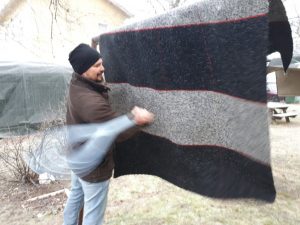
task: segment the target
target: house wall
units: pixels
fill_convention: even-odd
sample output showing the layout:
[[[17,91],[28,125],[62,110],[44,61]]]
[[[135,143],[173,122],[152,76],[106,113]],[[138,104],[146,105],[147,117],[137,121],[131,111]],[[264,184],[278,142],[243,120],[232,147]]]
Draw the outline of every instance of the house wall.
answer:
[[[126,14],[105,0],[73,1],[75,0],[60,0],[61,6],[59,6],[56,12],[54,6],[50,6],[50,0],[27,0],[19,5],[2,26],[0,26],[0,42],[1,54],[0,59],[10,59],[15,57],[20,58],[34,60],[56,62],[66,63],[70,51],[78,44],[82,42],[90,44],[92,37],[98,35],[101,31],[99,24],[107,25],[108,29],[121,25],[123,21],[127,18]],[[101,26],[103,31],[105,26]]]

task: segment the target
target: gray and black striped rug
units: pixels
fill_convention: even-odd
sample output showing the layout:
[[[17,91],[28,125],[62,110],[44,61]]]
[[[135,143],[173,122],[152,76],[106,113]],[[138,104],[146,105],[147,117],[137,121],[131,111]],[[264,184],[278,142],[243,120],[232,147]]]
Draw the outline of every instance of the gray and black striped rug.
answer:
[[[253,198],[273,202],[276,195],[270,163],[270,148],[268,128],[268,113],[266,105],[266,56],[268,49],[268,0],[210,0],[179,8],[164,14],[126,26],[102,35],[100,40],[101,50],[104,60],[106,78],[111,87],[111,100],[116,111],[127,113],[135,104],[153,112],[156,117],[155,124],[145,128],[135,137],[118,145],[115,154],[115,177],[130,174],[148,174],[158,176],[182,188],[204,195],[217,198]]]

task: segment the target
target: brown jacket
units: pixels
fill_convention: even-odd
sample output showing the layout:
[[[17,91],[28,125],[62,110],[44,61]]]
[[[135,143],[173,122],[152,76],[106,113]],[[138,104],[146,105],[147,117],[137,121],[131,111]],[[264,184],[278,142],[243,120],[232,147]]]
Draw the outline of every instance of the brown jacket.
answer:
[[[69,97],[67,103],[67,108],[66,121],[68,125],[76,124],[95,123],[99,123],[107,121],[116,117],[117,115],[111,108],[108,99],[108,94],[109,88],[102,84],[91,81],[75,73],[74,73],[71,80],[70,84],[69,93]],[[107,154],[103,162],[93,171],[88,175],[81,179],[91,182],[98,182],[103,181],[108,179],[112,176],[112,172],[114,167],[113,154],[113,148],[111,148]]]

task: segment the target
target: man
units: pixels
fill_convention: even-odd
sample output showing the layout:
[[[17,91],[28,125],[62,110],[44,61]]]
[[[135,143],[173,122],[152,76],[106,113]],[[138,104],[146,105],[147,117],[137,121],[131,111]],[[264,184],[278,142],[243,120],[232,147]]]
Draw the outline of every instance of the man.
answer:
[[[94,49],[85,44],[79,44],[69,55],[69,61],[74,70],[70,84],[66,118],[68,125],[76,124],[99,123],[107,121],[114,118],[118,115],[113,111],[108,101],[108,93],[109,89],[105,84],[103,77],[104,69],[102,58],[100,54]],[[64,212],[64,225],[78,225],[78,217],[80,209],[84,206],[83,225],[98,225],[102,224],[106,206],[109,183],[114,166],[112,148],[111,148],[106,155],[103,162],[99,162],[99,166],[89,174],[83,177],[79,177],[73,173],[71,179],[71,189]],[[144,109],[135,106],[127,116],[134,121],[136,125],[144,125],[152,122],[154,117],[153,114]]]

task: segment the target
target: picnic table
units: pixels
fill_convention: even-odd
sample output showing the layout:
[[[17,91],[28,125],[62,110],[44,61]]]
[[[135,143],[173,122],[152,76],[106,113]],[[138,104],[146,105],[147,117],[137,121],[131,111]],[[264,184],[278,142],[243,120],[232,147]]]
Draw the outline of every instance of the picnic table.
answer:
[[[298,113],[296,112],[287,112],[289,105],[284,103],[278,102],[268,102],[267,105],[268,108],[273,120],[285,118],[286,122],[290,122],[290,118],[294,118],[296,117]]]

